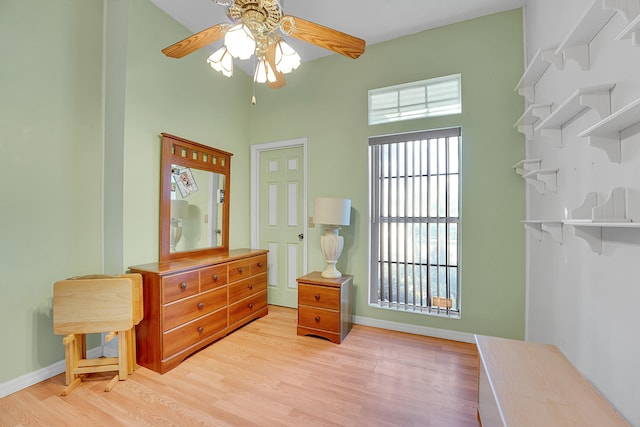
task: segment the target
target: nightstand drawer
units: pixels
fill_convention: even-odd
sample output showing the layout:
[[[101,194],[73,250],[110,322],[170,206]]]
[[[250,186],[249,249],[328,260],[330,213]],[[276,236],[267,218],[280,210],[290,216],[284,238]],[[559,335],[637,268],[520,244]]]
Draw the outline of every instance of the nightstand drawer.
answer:
[[[298,290],[298,304],[337,310],[340,310],[340,288],[335,288],[299,283]]]
[[[179,274],[162,278],[163,300],[163,304],[193,295],[199,292],[199,271],[192,271],[185,273]]]
[[[312,307],[302,306],[298,306],[298,325],[316,329],[319,329],[331,332],[340,333],[340,312]]]
[[[197,319],[194,321],[165,333],[163,337],[163,357],[166,358],[188,347],[197,343],[197,342],[225,329],[227,326],[227,309],[221,309],[215,312]]]
[[[193,296],[164,306],[163,325],[163,330],[167,331],[187,322],[223,307],[227,306],[227,290],[225,286],[211,291],[199,294]]]
[[[229,303],[232,304],[245,298],[258,293],[267,289],[267,274],[265,273],[257,276],[251,277],[229,285]]]

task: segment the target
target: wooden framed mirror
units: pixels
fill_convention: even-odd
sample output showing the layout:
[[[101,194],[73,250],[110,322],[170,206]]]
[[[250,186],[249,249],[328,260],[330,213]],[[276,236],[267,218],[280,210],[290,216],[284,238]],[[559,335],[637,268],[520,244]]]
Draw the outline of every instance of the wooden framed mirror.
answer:
[[[164,261],[192,256],[214,254],[228,251],[229,241],[230,161],[233,154],[162,132],[160,217],[160,261]]]

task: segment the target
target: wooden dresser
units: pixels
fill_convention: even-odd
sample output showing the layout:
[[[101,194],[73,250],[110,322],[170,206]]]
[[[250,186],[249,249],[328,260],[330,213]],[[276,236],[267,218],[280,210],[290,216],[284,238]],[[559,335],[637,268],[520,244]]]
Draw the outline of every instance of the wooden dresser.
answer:
[[[143,277],[144,318],[137,328],[137,360],[139,364],[160,373],[164,373],[176,366],[189,355],[251,321],[268,313],[267,300],[267,250],[238,249],[215,255],[185,258],[129,267],[132,273],[140,273]]]
[[[297,335],[313,335],[323,337],[339,345],[344,339],[351,329],[352,323],[352,311],[351,300],[352,276],[344,274],[341,278],[331,279],[322,277],[320,272],[313,272],[297,279],[298,285],[298,318]]]

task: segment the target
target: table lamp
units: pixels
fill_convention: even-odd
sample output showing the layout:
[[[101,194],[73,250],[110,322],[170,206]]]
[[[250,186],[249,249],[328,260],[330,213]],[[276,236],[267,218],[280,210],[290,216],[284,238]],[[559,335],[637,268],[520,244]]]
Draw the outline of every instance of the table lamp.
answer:
[[[326,262],[326,269],[321,273],[322,277],[329,278],[338,278],[342,276],[341,272],[337,270],[336,264],[343,250],[344,244],[343,237],[338,232],[341,227],[349,225],[350,221],[350,216],[351,200],[349,199],[322,197],[315,198],[314,211],[314,223],[324,225],[325,234],[321,236],[321,249]]]

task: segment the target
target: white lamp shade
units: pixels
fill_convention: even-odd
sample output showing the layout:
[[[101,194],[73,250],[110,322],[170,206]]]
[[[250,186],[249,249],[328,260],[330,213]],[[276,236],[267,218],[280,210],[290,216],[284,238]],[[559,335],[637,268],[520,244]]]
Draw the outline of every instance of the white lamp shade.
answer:
[[[248,59],[255,52],[256,44],[250,29],[243,24],[239,24],[230,28],[225,35],[225,41],[224,43],[229,52],[234,58],[238,58],[242,60]]]
[[[350,221],[351,199],[319,197],[315,199],[314,210],[314,221],[316,224],[335,225],[349,225]]]
[[[289,73],[295,69],[300,65],[301,59],[300,57],[291,46],[281,39],[277,43],[275,46],[275,57],[276,69],[280,72],[284,74]]]
[[[233,74],[233,59],[231,55],[228,51],[226,47],[222,47],[216,51],[209,57],[207,61],[213,69],[220,72],[227,77],[231,77]]]

